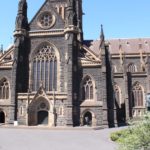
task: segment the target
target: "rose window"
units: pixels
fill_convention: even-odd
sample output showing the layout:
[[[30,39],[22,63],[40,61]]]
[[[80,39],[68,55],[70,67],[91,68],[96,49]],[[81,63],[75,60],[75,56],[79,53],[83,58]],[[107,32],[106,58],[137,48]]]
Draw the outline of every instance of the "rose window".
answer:
[[[48,28],[52,27],[52,26],[54,23],[54,17],[50,12],[46,12],[42,14],[39,18],[39,23],[40,27],[47,29]]]

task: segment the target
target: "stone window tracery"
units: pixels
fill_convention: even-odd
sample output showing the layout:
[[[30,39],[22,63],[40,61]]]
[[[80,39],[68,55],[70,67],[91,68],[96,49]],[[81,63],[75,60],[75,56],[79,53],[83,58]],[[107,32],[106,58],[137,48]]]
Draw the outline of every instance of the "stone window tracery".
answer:
[[[57,90],[57,58],[55,54],[55,51],[53,47],[48,45],[44,45],[39,49],[37,53],[33,59],[33,91],[37,91],[42,83],[46,91],[52,91]]]
[[[93,88],[93,84],[91,79],[88,75],[84,80],[82,90],[82,99],[85,100],[89,100],[93,99],[94,95],[93,97],[93,91],[94,93]]]
[[[144,97],[144,93],[142,88],[139,83],[136,83],[133,88],[132,91],[132,97],[133,107],[141,106],[145,105],[143,103]]]
[[[43,27],[47,27],[51,25],[52,21],[52,16],[48,14],[46,14],[42,16],[40,20],[40,22]]]
[[[55,22],[55,18],[54,15],[51,14],[51,12],[45,12],[41,14],[38,19],[38,23],[41,28],[47,29],[51,27],[52,27]]]
[[[137,70],[136,66],[132,63],[128,65],[128,70],[126,71],[133,73],[137,71]]]
[[[5,79],[1,81],[0,84],[0,99],[9,99],[9,84],[7,80]]]

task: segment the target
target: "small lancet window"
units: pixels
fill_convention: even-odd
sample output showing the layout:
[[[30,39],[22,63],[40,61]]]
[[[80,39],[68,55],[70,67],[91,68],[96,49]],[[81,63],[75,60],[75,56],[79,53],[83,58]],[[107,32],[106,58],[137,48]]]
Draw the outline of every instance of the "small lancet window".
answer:
[[[20,116],[23,116],[24,114],[24,109],[22,105],[20,108]]]
[[[134,107],[141,106],[145,105],[143,104],[144,98],[144,93],[142,88],[139,83],[137,83],[133,86],[132,91],[132,106]]]
[[[59,108],[59,115],[62,116],[63,116],[64,112],[64,110],[62,106]]]
[[[9,84],[7,80],[5,79],[3,80],[1,80],[0,83],[0,99],[9,99]]]
[[[117,73],[117,69],[116,65],[113,65],[113,72],[116,73]]]
[[[84,80],[82,88],[82,99],[84,100],[88,100],[93,99],[94,96],[93,95],[94,90],[93,89],[93,83],[90,77],[88,75]]]
[[[115,100],[119,107],[120,107],[122,103],[121,98],[121,92],[120,88],[116,83],[114,87]]]

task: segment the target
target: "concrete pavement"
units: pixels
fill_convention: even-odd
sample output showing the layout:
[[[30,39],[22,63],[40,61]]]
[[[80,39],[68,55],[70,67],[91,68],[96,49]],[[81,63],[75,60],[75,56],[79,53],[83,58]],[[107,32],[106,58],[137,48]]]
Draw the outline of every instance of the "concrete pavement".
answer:
[[[109,137],[110,133],[116,130],[119,130],[116,128],[112,129],[92,130],[52,130],[46,129],[20,128],[4,128],[0,127],[0,150],[116,150],[117,146],[114,142],[110,141]]]

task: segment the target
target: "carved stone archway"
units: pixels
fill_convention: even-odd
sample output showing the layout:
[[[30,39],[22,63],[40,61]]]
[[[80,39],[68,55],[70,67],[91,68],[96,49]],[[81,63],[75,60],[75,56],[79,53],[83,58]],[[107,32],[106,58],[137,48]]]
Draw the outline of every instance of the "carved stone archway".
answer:
[[[86,125],[89,126],[96,126],[97,122],[96,124],[97,120],[96,122],[96,117],[94,113],[93,112],[89,110],[87,110],[83,111],[83,113],[81,114],[80,121],[82,126]]]
[[[88,111],[88,112],[85,113],[83,117],[83,125],[92,126],[92,113]]]
[[[29,126],[44,125],[49,125],[51,123],[50,118],[52,113],[51,110],[49,102],[46,98],[41,96],[42,97],[39,97],[34,100],[29,104],[28,113],[28,122]]]

